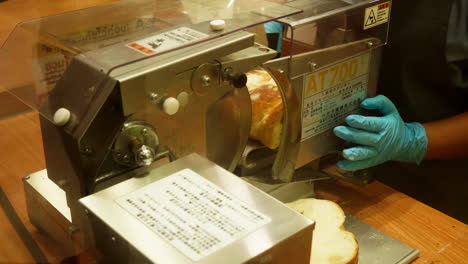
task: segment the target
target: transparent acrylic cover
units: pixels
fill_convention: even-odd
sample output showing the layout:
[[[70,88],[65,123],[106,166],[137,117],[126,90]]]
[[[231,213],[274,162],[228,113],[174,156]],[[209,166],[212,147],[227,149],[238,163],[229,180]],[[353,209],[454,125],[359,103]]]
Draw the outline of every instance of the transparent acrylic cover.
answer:
[[[391,8],[391,0],[296,0],[288,1],[283,4],[296,8],[300,8],[304,12],[280,19],[278,20],[287,26],[283,45],[283,55],[294,55],[317,50],[333,47],[366,39],[372,43],[371,48],[377,48],[387,43]]]
[[[102,72],[108,73],[114,69],[133,62],[150,58],[192,45],[219,37],[265,22],[300,13],[300,9],[262,0],[127,0],[47,17],[18,24],[0,50],[0,90],[7,90],[51,121],[54,110],[47,106],[49,96],[75,56],[83,56]],[[220,19],[225,20],[225,30],[213,30],[210,26],[210,21]],[[107,56],[105,52],[118,46],[124,51],[121,56]],[[94,94],[98,94],[100,88],[97,84]],[[83,104],[91,104],[92,100],[83,101]],[[70,96],[77,96],[70,92]]]
[[[322,18],[335,15],[346,11],[376,2],[378,2],[381,0],[286,0],[283,1],[285,6],[302,9],[304,12],[299,14],[281,19],[281,22],[288,24],[294,27],[306,23],[316,21]]]

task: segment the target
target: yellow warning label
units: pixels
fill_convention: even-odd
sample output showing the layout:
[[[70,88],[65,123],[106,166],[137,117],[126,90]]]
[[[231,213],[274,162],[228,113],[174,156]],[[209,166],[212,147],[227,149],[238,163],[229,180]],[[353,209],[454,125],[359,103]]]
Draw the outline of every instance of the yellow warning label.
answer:
[[[389,1],[388,1],[365,9],[364,21],[363,26],[365,30],[384,23],[388,22],[390,11],[391,2]]]

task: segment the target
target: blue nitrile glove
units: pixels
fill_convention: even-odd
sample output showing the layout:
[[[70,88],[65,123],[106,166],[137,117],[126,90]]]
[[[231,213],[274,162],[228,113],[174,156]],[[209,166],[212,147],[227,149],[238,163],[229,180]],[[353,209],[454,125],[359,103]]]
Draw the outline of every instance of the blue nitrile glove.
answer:
[[[282,50],[282,38],[284,27],[284,25],[278,22],[272,21],[264,24],[264,28],[266,33],[277,33],[279,34],[278,39],[277,48],[276,46],[276,51],[281,54]]]
[[[360,105],[365,109],[379,111],[384,115],[380,117],[370,117],[358,115],[351,115],[346,118],[346,123],[350,126],[338,126],[334,128],[334,134],[344,140],[360,145],[343,151],[343,157],[348,160],[339,161],[338,166],[345,170],[353,171],[368,168],[391,160],[418,163],[423,159],[426,153],[428,141],[424,127],[419,123],[404,123],[399,114],[394,104],[386,96],[380,95],[373,98],[369,98],[363,101]]]

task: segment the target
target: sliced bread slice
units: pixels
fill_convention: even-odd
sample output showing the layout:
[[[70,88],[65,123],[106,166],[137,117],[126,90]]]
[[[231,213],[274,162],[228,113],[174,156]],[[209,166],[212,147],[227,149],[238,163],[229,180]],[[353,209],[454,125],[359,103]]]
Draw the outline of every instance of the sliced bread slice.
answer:
[[[287,204],[291,208],[297,211],[307,217],[315,221],[316,225],[313,233],[311,259],[310,264],[358,264],[358,244],[354,235],[344,229],[345,214],[339,205],[333,202],[327,200],[311,199],[303,199]]]

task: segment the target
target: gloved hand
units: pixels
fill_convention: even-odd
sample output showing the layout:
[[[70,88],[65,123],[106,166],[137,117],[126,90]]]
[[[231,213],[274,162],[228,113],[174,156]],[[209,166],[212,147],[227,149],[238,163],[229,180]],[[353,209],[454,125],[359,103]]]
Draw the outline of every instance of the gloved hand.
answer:
[[[427,149],[427,137],[424,127],[419,123],[404,123],[399,114],[394,104],[386,96],[380,95],[373,98],[368,98],[361,103],[362,107],[369,110],[378,110],[384,115],[380,117],[369,117],[358,115],[351,115],[346,118],[346,123],[350,126],[338,126],[334,128],[335,135],[347,141],[361,145],[343,150],[343,157],[348,160],[339,161],[338,166],[345,170],[353,171],[368,168],[385,162],[390,160],[419,163],[425,156]]]

